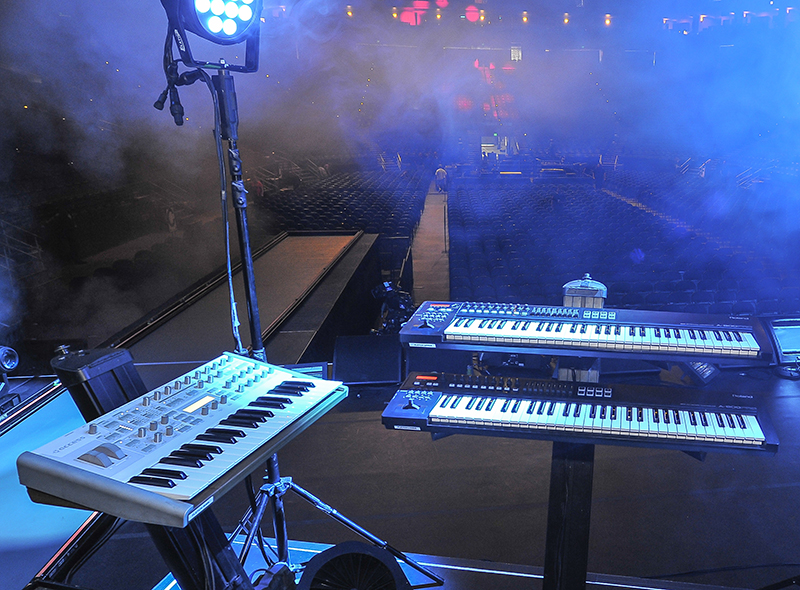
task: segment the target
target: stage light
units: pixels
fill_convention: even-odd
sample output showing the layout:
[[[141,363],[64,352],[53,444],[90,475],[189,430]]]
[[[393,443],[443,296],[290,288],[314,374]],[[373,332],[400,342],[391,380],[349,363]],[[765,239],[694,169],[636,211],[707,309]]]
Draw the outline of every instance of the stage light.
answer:
[[[260,19],[263,0],[160,0],[168,16],[170,30],[174,38],[183,62],[190,67],[199,66],[212,66],[212,62],[195,61],[190,50],[187,31],[214,43],[224,45],[246,43],[246,64],[242,66],[227,66],[230,70],[251,72],[257,70]]]
[[[522,21],[523,23],[527,23],[528,21],[528,15],[527,11],[523,11],[522,16]]]
[[[605,26],[610,26],[611,24],[611,18],[612,18],[610,14],[607,14],[606,13],[604,22]]]
[[[566,26],[569,22],[569,13],[564,13],[563,22]]]
[[[12,348],[4,346],[0,346],[0,371],[5,372],[11,371],[17,367],[19,362],[19,356]]]

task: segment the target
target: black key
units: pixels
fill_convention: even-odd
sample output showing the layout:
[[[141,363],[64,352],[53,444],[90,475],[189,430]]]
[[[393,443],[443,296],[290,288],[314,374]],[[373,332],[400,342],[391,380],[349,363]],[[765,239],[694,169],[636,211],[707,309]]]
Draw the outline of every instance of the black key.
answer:
[[[707,428],[709,425],[707,417],[705,413],[703,412],[698,412],[702,426]]]
[[[456,408],[460,402],[463,397],[464,396],[455,396],[455,397],[449,407],[452,409]]]
[[[689,414],[690,421],[691,425],[696,427],[697,425],[697,419],[694,411],[690,411]]]
[[[176,485],[172,480],[158,477],[154,477],[138,475],[128,479],[129,483],[133,483],[160,487],[165,488],[172,488]]]
[[[485,410],[488,412],[489,411],[491,411],[496,401],[496,398],[491,398],[486,406]]]
[[[739,425],[741,429],[745,429],[747,428],[746,423],[742,415],[738,414],[736,414],[736,418]]]
[[[530,415],[531,414],[533,414],[534,409],[537,402],[533,401],[531,401],[527,409],[526,413]]]
[[[204,460],[208,461],[213,460],[214,457],[211,453],[194,450],[177,449],[171,452],[169,456],[178,457],[185,457],[187,458]]]
[[[636,408],[637,417],[637,422],[643,422],[644,420],[644,413],[642,408]]]
[[[477,404],[475,406],[475,410],[477,411],[481,411],[486,402],[486,398],[480,397],[482,398],[478,398]]]
[[[228,418],[222,420],[218,423],[225,426],[229,426],[241,428],[249,428],[254,429],[259,427],[258,422],[252,419],[228,417]]]
[[[657,338],[661,338],[661,332],[660,328],[656,327],[654,329],[654,333]]]
[[[689,328],[688,333],[691,340],[696,340],[696,335],[694,330]]]
[[[573,417],[577,418],[580,417],[582,406],[583,408],[583,404],[578,404],[580,403],[576,404],[575,410],[573,416]]]
[[[571,407],[571,403],[566,403],[563,411],[562,414],[563,417],[568,417],[570,412]]]
[[[658,423],[660,422],[659,416],[658,409],[654,409],[653,408],[652,413],[653,422],[657,424]]]
[[[152,476],[164,478],[169,479],[176,479],[183,480],[187,479],[187,475],[183,472],[178,470],[167,469],[157,468],[147,468],[142,471],[141,475]]]
[[[715,413],[716,420],[718,425],[720,428],[724,428],[725,426],[723,418],[721,414],[719,413]]]
[[[537,412],[538,415],[543,415],[547,404],[547,402],[541,401],[538,409]]]
[[[471,410],[476,403],[478,398],[472,397],[468,403],[467,402],[466,410]]]
[[[203,465],[199,459],[187,457],[180,457],[168,456],[159,460],[159,463],[184,466],[184,467],[201,468]]]
[[[515,401],[513,406],[511,410],[511,413],[517,413],[521,404],[521,402],[522,400],[519,400],[519,399]]]
[[[286,397],[268,396],[260,396],[256,399],[264,401],[269,401],[286,404],[292,404],[294,401]]]
[[[292,380],[288,380],[281,383],[278,387],[285,386],[309,388],[313,388],[315,386],[313,382],[308,381]]]
[[[674,422],[677,426],[681,424],[681,420],[679,412],[677,410],[673,410],[673,418]]]
[[[208,435],[209,434],[229,435],[241,438],[246,436],[245,432],[241,430],[234,429],[218,428],[210,428],[205,431]]]
[[[186,450],[198,450],[216,454],[220,454],[223,452],[221,448],[217,446],[213,445],[200,444],[194,443],[188,443],[181,446],[180,448]]]
[[[251,406],[262,408],[281,409],[285,409],[285,405],[279,402],[263,401],[257,399],[248,404]]]
[[[670,419],[669,410],[664,409],[663,412],[663,420],[664,424],[670,424]]]
[[[508,411],[508,409],[512,402],[512,400],[508,399],[506,399],[506,400],[501,408],[501,413],[504,413]]]
[[[731,428],[735,429],[735,423],[732,415],[726,413],[724,415],[729,426]]]
[[[581,324],[580,329],[580,333],[585,335],[587,328],[586,324]]]
[[[272,413],[265,411],[249,410],[245,408],[237,410],[232,416],[240,418],[245,418],[259,422],[266,422],[268,417],[268,416],[264,414]]]
[[[448,395],[444,395],[440,403],[440,407],[442,408],[446,408],[448,404],[453,398],[453,396]]]
[[[611,415],[610,417],[612,421],[617,419],[617,410],[616,406],[612,406],[611,409]]]
[[[600,409],[600,418],[601,420],[605,420],[606,419],[607,407],[605,406],[601,406]]]
[[[627,409],[626,407],[626,421],[631,422],[632,420],[632,408],[628,407]]]
[[[592,405],[590,410],[590,414],[589,415],[590,419],[595,419],[597,410],[597,406],[593,405]]]
[[[548,408],[547,411],[547,415],[550,416],[554,414],[555,406],[555,402],[549,402]]]
[[[197,441],[198,440],[213,442],[225,443],[234,444],[237,442],[235,437],[232,435],[228,435],[208,433],[202,433],[196,436]]]

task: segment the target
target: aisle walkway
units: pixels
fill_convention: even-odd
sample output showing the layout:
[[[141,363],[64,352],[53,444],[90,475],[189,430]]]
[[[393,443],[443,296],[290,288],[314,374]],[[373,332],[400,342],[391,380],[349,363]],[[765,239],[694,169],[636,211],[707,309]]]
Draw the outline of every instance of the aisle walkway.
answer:
[[[413,298],[415,305],[427,300],[444,301],[449,300],[449,258],[447,250],[447,228],[445,224],[448,194],[436,192],[434,181],[432,182],[427,195],[424,210],[412,244],[412,253],[414,281]]]

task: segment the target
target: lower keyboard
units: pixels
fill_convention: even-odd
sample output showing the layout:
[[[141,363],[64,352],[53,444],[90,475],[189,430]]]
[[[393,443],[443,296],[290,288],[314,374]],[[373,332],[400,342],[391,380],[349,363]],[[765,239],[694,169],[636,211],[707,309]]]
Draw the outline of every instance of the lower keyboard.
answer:
[[[752,396],[692,390],[662,386],[580,383],[518,378],[488,377],[430,373],[410,375],[383,412],[383,422],[389,429],[429,431],[441,435],[460,433],[606,444],[661,447],[700,451],[777,451],[778,441],[767,414]]]

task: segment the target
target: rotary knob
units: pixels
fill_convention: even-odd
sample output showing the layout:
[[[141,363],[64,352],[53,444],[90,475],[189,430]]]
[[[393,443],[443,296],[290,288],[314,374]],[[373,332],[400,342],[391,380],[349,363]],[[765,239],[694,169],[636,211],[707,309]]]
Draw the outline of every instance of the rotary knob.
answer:
[[[93,423],[89,425],[88,429],[88,433],[92,435],[96,434],[98,432],[98,428],[96,424]]]

